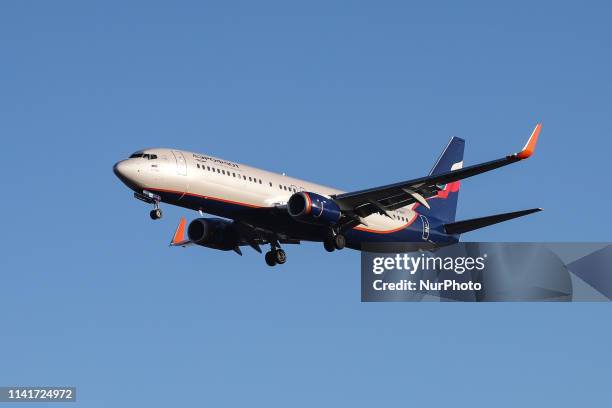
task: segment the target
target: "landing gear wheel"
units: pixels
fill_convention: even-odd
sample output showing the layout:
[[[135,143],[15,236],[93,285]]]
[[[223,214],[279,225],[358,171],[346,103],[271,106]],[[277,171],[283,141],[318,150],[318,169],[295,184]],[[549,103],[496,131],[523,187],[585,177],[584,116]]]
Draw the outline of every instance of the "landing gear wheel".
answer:
[[[151,210],[150,215],[151,219],[156,220],[162,218],[162,210],[158,208],[157,209]]]
[[[279,264],[283,264],[286,262],[287,258],[285,251],[279,248],[280,249],[276,249],[273,253],[275,262]]]
[[[276,265],[275,255],[274,252],[270,251],[265,253],[265,260],[268,266],[272,266],[271,267]]]
[[[336,249],[340,250],[344,248],[346,244],[346,240],[344,236],[342,234],[338,234],[333,237],[333,242],[335,249]]]
[[[335,249],[335,245],[332,237],[328,237],[323,243],[325,250],[329,252],[333,252]]]

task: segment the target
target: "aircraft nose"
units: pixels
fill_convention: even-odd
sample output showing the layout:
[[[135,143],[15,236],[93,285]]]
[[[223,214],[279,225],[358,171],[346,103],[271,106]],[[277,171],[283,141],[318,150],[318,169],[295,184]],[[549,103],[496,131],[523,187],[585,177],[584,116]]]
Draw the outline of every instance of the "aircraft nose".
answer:
[[[129,160],[123,160],[116,163],[113,167],[113,171],[116,176],[124,183],[129,186],[133,185],[137,176],[137,170],[134,165],[134,164],[129,162]]]
[[[127,167],[128,167],[125,161],[118,161],[113,167],[113,171],[118,178],[126,177],[127,173]]]

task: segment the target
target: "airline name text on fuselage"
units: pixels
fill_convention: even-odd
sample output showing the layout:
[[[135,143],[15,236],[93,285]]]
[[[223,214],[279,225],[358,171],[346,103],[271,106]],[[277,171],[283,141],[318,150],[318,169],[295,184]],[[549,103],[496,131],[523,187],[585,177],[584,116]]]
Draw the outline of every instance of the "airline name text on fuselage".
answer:
[[[223,165],[235,168],[235,169],[239,169],[240,167],[238,164],[224,160],[215,158],[213,157],[202,155],[194,153],[193,156],[196,161],[205,162],[212,162],[221,165]]]

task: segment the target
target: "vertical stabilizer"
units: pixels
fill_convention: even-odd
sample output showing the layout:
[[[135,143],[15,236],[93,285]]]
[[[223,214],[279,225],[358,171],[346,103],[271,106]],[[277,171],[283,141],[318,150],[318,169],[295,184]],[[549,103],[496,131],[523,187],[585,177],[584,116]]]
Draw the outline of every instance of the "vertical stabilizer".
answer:
[[[434,217],[447,223],[454,222],[455,220],[460,185],[460,181],[455,181],[442,186],[442,190],[438,192],[437,196],[427,199],[430,209],[423,206],[418,206],[417,211],[422,214],[427,216]],[[463,159],[465,143],[463,139],[453,136],[428,175],[435,175],[463,168]]]

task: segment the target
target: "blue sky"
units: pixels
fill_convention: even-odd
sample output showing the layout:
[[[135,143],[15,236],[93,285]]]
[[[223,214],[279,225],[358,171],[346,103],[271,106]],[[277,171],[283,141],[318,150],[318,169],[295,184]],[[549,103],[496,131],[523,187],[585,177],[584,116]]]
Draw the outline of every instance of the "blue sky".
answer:
[[[113,163],[142,147],[169,146],[206,153],[350,190],[364,188],[425,175],[451,135],[466,138],[466,165],[520,150],[536,122],[544,122],[537,153],[531,160],[463,182],[458,219],[541,206],[545,212],[470,234],[466,239],[504,241],[611,241],[607,211],[612,195],[608,187],[612,80],[610,7],[602,3],[546,2],[274,2],[21,2],[0,4],[0,132],[3,142],[3,179],[0,306],[0,385],[77,385],[81,407],[147,405],[280,406],[418,404],[469,406],[494,401],[497,406],[602,404],[610,399],[610,304],[360,304],[358,252],[328,253],[315,243],[288,248],[289,264],[269,270],[260,255],[247,249],[244,256],[204,249],[169,249],[166,245],[181,215],[197,215],[169,207],[160,223],[149,221],[148,210],[112,174]]]

